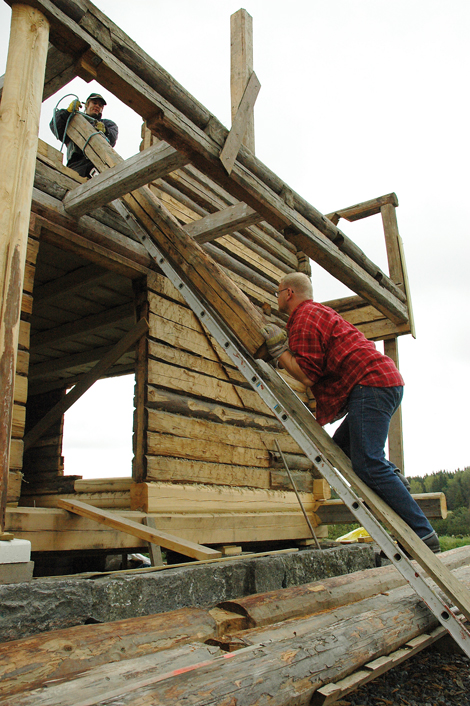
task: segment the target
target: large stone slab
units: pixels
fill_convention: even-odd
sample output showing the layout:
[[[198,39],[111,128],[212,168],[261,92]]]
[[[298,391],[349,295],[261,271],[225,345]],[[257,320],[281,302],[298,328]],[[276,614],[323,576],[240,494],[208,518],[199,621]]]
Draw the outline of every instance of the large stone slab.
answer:
[[[139,573],[95,574],[89,577],[46,578],[36,579],[29,583],[0,586],[0,641],[14,640],[41,632],[94,622],[106,622],[170,611],[188,606],[207,607],[223,601],[263,592],[275,590],[375,567],[374,549],[369,545],[357,545],[323,550],[307,549],[292,553],[282,553],[250,558],[241,556],[232,560]]]

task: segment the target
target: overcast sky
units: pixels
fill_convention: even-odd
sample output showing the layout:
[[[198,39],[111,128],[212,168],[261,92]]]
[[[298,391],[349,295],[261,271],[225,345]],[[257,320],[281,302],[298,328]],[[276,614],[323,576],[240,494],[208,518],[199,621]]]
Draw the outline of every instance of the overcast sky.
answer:
[[[468,115],[470,4],[467,0],[393,0],[290,0],[247,0],[243,6],[254,18],[254,67],[262,86],[255,108],[256,156],[323,214],[394,191],[399,198],[398,222],[405,249],[418,339],[400,338],[400,367],[406,383],[403,407],[406,474],[417,475],[470,466],[469,394],[470,390],[470,281],[469,277],[470,247],[467,220],[469,154]],[[99,0],[94,3],[225,124],[230,127],[230,15],[241,7],[230,0],[135,0]],[[132,380],[103,381],[66,415],[66,472],[94,476],[130,475],[132,412]],[[341,220],[340,227],[385,271],[387,267],[380,215],[352,224]],[[117,149],[125,158],[138,151],[141,119],[107,93],[106,116],[117,121],[120,131]],[[43,105],[40,137],[58,147],[47,126],[55,104],[70,91],[83,99],[99,86],[78,79]],[[344,287],[316,269],[313,277],[315,299],[322,301],[349,293]],[[5,71],[10,15],[9,5],[0,2],[0,74]],[[85,440],[80,433],[87,428],[96,435]],[[114,410],[122,412],[119,422]]]

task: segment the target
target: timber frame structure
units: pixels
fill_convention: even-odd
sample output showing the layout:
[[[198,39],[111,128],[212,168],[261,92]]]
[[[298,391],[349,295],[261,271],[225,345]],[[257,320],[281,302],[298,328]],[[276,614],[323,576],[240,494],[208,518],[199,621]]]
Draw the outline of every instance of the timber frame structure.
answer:
[[[293,473],[303,504],[314,526],[352,519],[342,502],[330,500],[330,487],[243,377],[152,258],[142,236],[142,223],[205,300],[211,302],[250,353],[262,355],[261,324],[267,320],[284,326],[286,318],[277,311],[276,289],[281,276],[294,271],[310,272],[311,258],[357,294],[327,303],[372,340],[384,340],[385,352],[398,363],[397,337],[414,332],[406,270],[396,217],[397,198],[393,193],[324,216],[255,158],[251,111],[259,87],[248,57],[232,58],[242,66],[233,81],[233,129],[228,130],[88,0],[33,0],[13,6],[9,59],[2,87],[1,124],[0,228],[2,292],[0,345],[2,386],[0,426],[2,457],[1,531],[32,541],[32,551],[123,551],[147,546],[149,541],[197,558],[220,555],[223,546],[263,542],[308,541],[311,536],[276,446],[276,440]],[[64,412],[97,378],[136,373],[132,479],[86,481],[63,473],[62,434]],[[124,162],[79,114],[74,117],[67,132],[103,173],[88,182],[62,164],[62,154],[37,138],[41,102],[66,86],[76,76],[98,82],[143,118],[141,152]],[[390,271],[386,275],[337,227],[341,218],[352,222],[381,212]],[[401,414],[396,413],[390,434],[390,457],[403,468]],[[428,516],[442,516],[441,497],[420,499]],[[285,376],[291,386],[308,406],[314,406],[304,387]],[[233,17],[234,31],[246,31],[247,15]]]

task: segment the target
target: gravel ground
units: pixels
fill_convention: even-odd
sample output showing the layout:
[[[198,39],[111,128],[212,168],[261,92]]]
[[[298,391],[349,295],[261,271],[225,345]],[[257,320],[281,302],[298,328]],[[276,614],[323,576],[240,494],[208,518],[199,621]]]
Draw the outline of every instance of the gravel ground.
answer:
[[[454,654],[430,647],[381,676],[337,701],[335,706],[470,706],[470,658],[461,654]]]

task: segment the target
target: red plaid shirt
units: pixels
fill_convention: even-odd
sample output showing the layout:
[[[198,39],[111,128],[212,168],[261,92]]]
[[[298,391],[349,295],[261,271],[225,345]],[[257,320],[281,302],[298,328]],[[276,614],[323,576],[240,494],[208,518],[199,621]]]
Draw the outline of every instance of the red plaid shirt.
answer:
[[[312,391],[316,400],[316,419],[322,425],[331,422],[340,414],[353,387],[358,384],[375,387],[391,387],[404,385],[403,378],[390,358],[380,353],[372,342],[367,340],[362,333],[333,310],[310,300],[301,303],[291,314],[287,323],[289,346],[299,366],[312,382]]]

